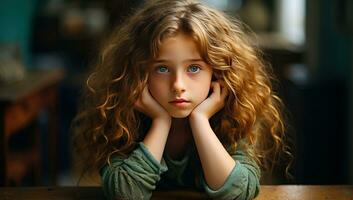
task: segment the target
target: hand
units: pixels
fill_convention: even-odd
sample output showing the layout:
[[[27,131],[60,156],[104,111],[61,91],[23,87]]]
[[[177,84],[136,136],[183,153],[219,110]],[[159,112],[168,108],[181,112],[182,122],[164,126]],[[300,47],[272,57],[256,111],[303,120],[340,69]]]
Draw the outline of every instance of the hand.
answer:
[[[153,119],[166,119],[171,120],[171,117],[167,111],[153,98],[148,89],[148,86],[146,85],[139,99],[135,102],[134,107],[137,110],[143,113]]]
[[[217,81],[212,81],[211,86],[212,91],[211,95],[207,98],[201,103],[191,112],[190,117],[199,116],[209,119],[216,113],[221,109],[224,107],[224,103],[225,99],[229,93],[228,90]]]

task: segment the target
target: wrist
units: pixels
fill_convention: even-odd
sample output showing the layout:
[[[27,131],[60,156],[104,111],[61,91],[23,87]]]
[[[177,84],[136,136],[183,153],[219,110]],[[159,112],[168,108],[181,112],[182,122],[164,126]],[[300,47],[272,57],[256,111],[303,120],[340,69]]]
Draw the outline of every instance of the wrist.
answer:
[[[189,116],[189,121],[190,123],[196,121],[208,121],[208,118],[205,116],[201,114],[197,113],[191,113]]]
[[[160,125],[172,126],[171,125],[172,120],[171,117],[156,117],[158,118],[154,118],[152,121],[152,123]]]

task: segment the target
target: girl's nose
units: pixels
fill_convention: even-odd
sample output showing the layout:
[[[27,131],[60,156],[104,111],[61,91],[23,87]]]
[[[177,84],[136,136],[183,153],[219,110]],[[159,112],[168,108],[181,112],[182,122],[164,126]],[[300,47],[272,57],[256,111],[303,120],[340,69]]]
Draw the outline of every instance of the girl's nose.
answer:
[[[172,87],[173,92],[178,95],[184,92],[185,92],[185,81],[182,74],[176,74],[173,80]]]

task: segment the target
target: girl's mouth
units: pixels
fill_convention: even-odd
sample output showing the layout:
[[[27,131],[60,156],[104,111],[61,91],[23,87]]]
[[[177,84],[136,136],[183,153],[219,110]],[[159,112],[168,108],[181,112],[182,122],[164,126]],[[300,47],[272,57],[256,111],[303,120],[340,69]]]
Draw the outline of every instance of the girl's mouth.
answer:
[[[178,99],[168,102],[175,106],[180,107],[184,107],[188,105],[189,103],[190,105],[190,102],[184,99]]]

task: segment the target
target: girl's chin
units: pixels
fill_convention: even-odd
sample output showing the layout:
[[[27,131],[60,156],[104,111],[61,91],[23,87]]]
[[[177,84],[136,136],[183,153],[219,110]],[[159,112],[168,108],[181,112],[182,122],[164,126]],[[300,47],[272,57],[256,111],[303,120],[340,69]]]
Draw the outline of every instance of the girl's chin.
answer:
[[[169,112],[170,116],[172,116],[174,118],[187,118],[190,114],[192,112],[188,111],[184,111],[182,112]]]

